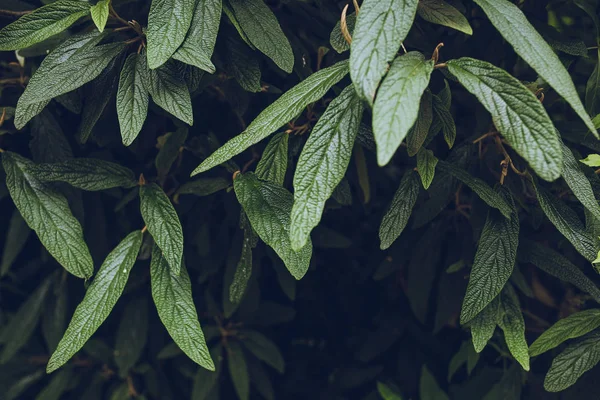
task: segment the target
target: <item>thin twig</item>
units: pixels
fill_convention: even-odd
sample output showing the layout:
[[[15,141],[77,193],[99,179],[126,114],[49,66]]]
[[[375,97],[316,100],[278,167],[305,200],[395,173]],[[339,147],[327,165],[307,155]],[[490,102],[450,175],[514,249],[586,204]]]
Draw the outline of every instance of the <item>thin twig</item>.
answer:
[[[340,26],[341,32],[346,42],[350,45],[352,42],[352,38],[350,33],[349,32],[347,24],[346,16],[349,5],[348,3],[344,8],[342,12],[340,22]]]
[[[9,17],[18,18],[24,15],[26,15],[32,12],[31,10],[23,11],[16,11],[0,9],[0,16],[4,16]]]

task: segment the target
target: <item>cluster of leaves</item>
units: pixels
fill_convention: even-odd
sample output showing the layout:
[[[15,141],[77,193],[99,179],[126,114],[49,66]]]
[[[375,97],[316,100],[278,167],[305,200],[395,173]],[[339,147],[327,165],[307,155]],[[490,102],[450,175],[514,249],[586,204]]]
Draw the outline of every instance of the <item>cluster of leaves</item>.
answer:
[[[360,399],[545,398],[549,392],[592,393],[600,359],[600,292],[595,275],[600,271],[600,179],[594,169],[600,166],[600,23],[595,0],[529,1],[516,5],[508,0],[366,0],[348,5],[333,1],[193,0],[43,0],[41,6],[10,0],[0,17],[9,21],[0,31],[1,68],[0,143],[2,174],[0,218],[6,227],[0,269],[0,392],[7,398],[211,399],[292,398]]]

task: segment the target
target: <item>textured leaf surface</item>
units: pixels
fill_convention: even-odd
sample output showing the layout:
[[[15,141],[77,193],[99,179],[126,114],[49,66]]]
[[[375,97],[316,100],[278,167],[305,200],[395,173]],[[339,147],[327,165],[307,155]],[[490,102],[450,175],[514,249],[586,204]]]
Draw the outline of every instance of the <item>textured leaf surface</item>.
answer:
[[[109,8],[110,0],[99,0],[95,5],[91,6],[90,11],[92,19],[94,23],[100,32],[103,32],[107,22],[109,14]]]
[[[212,73],[216,71],[211,59],[217,36],[221,16],[222,4],[222,0],[197,0],[190,28],[184,41],[174,54],[173,58],[188,64],[193,65],[207,72]]]
[[[563,160],[563,178],[573,193],[589,212],[600,222],[600,207],[597,202],[591,185],[589,181],[581,169],[571,150],[566,145],[562,144]]]
[[[418,179],[414,172],[408,172],[402,179],[399,187],[395,193],[390,206],[383,218],[379,229],[380,247],[383,250],[388,248],[400,235],[405,228],[413,208],[418,196],[420,187]]]
[[[590,118],[585,110],[569,74],[556,54],[548,44],[528,21],[522,11],[515,5],[507,0],[474,0],[484,11],[494,26],[513,47],[516,53],[521,57],[560,95],[567,101],[583,121],[591,132],[597,137],[599,137]]]
[[[149,231],[166,260],[171,269],[175,275],[179,275],[179,270],[182,264],[183,250],[183,233],[179,218],[170,200],[160,187],[153,183],[140,186],[140,211]]]
[[[545,331],[534,341],[530,347],[529,352],[532,357],[539,355],[558,346],[567,340],[577,338],[586,334],[594,330],[600,326],[600,309],[590,309],[578,312],[560,320]]]
[[[119,83],[116,100],[116,105],[122,139],[125,146],[129,146],[137,137],[142,128],[148,112],[149,96],[147,89],[144,83],[149,80],[147,67],[144,55],[140,55],[133,53],[127,57],[120,74]]]
[[[227,51],[226,56],[228,69],[242,88],[247,91],[255,93],[262,91],[261,78],[261,73],[259,61],[255,52],[250,48],[240,39],[234,36],[226,37],[226,45]]]
[[[553,125],[546,111],[534,94],[513,77],[503,70],[483,61],[466,58],[448,61],[449,70],[467,90],[476,96],[492,116],[493,122],[513,149],[523,157],[540,177],[548,181],[553,181],[561,175],[562,169],[562,153],[560,147],[560,142]]]
[[[256,168],[256,174],[259,179],[269,181],[283,186],[288,163],[288,150],[289,134],[282,132],[273,136],[266,147]]]
[[[468,21],[462,13],[451,5],[441,0],[421,0],[418,5],[417,12],[420,17],[429,22],[440,25],[446,26],[467,34],[472,35],[473,31]]]
[[[401,56],[397,57],[392,64],[388,73],[381,85],[373,109],[373,129],[377,150],[377,160],[380,167],[388,163],[416,121],[419,114],[420,100],[429,83],[430,77],[433,70],[433,60],[426,60],[421,53],[411,52]]]
[[[230,140],[212,154],[193,171],[193,175],[206,171],[224,162],[260,141],[291,120],[297,117],[306,106],[324,96],[327,91],[348,73],[348,61],[342,61],[332,66],[323,69],[313,74],[285,93],[262,112],[257,117],[247,128],[243,133]]]
[[[522,366],[525,371],[529,371],[530,367],[529,362],[530,362],[527,342],[525,338],[525,324],[518,298],[516,293],[510,284],[504,288],[501,297],[502,317],[498,320],[498,324],[504,333],[505,341],[510,352],[517,361]]]
[[[109,315],[123,291],[127,282],[131,269],[135,262],[142,243],[142,232],[138,230],[131,233],[118,244],[108,255],[94,278],[83,299],[76,309],[67,329],[56,350],[52,355],[47,366],[47,373],[52,372],[66,363],[74,354],[78,352]]]
[[[463,302],[461,313],[461,323],[465,323],[471,320],[487,306],[502,290],[512,273],[516,261],[519,233],[519,218],[512,197],[508,191],[503,190],[502,195],[511,205],[512,213],[508,219],[494,210],[490,210],[483,228],[470,275],[469,282]]]
[[[246,173],[234,179],[234,187],[236,195],[246,214],[253,228],[261,239],[275,251],[283,261],[290,273],[297,279],[301,279],[308,269],[312,252],[312,243],[309,239],[304,247],[296,253],[292,248],[289,236],[290,228],[290,214],[292,209],[293,197],[285,188],[266,181],[261,181],[252,173]]]
[[[239,342],[231,341],[227,346],[228,366],[232,382],[235,390],[240,400],[249,400],[250,385],[250,381],[248,368],[246,358],[243,352],[243,350]]]
[[[498,321],[501,316],[501,311],[500,296],[496,296],[483,310],[472,319],[470,323],[473,344],[477,353],[480,353],[485,347],[493,335]]]
[[[244,229],[244,234],[241,251],[240,258],[236,266],[236,269],[229,290],[229,301],[234,304],[239,304],[242,300],[248,286],[252,271],[252,249],[253,245],[251,242],[250,234]]]
[[[365,0],[361,5],[353,35],[350,58],[350,75],[360,97],[365,99],[372,107],[377,87],[381,79],[385,74],[389,64],[394,58],[411,27],[416,14],[418,1],[414,0]]]
[[[335,26],[330,35],[330,43],[334,50],[338,52],[338,53],[342,53],[350,49],[350,44],[346,40],[343,35],[341,29],[341,23],[342,22],[338,21]],[[356,20],[356,14],[352,13],[347,15],[346,20],[347,27],[350,34],[352,35],[355,26]]]
[[[331,102],[313,129],[300,155],[294,176],[294,203],[292,208],[291,217],[290,237],[293,249],[298,250],[305,246],[313,228],[318,225],[325,206],[325,202],[330,198],[333,192],[344,176],[348,167],[363,111],[363,106],[352,84],[343,90],[340,95]]]
[[[72,215],[67,200],[62,194],[39,180],[32,174],[28,172],[28,168],[34,163],[14,153],[5,151],[2,155],[3,166],[6,173],[6,183],[14,203],[27,223],[37,234],[43,245],[62,266],[74,275],[83,278],[89,278],[93,272],[93,261],[83,237],[83,232],[78,220]]]
[[[195,0],[152,0],[148,18],[148,26],[146,34],[147,38],[147,49],[148,65],[150,69],[156,69],[165,63],[175,52],[184,41],[190,27],[194,13],[196,2]]]
[[[149,81],[148,89],[153,100],[158,106],[189,125],[193,125],[193,110],[189,90],[185,81],[173,62],[169,62],[159,68],[149,71]]]
[[[273,60],[276,65],[286,72],[291,73],[294,65],[294,55],[290,44],[282,30],[276,17],[268,6],[261,0],[229,0],[237,19],[243,31],[252,44],[260,51]]]
[[[438,158],[434,155],[432,151],[424,148],[421,148],[417,154],[417,169],[422,182],[424,188],[427,190],[430,186],[432,182],[435,175],[435,169],[438,162]]]
[[[26,169],[29,173],[35,176],[38,180],[46,182],[66,182],[73,186],[84,190],[93,191],[103,190],[118,187],[130,188],[136,186],[137,182],[131,170],[118,164],[98,159],[84,158],[78,158],[65,161],[61,163],[47,164],[32,164]]]
[[[432,126],[433,120],[432,95],[430,91],[426,91],[420,99],[418,117],[415,123],[409,132],[406,142],[408,155],[412,157],[418,153],[418,152],[426,142],[428,136]]]
[[[25,48],[48,38],[65,30],[76,21],[90,12],[90,5],[86,2],[75,0],[58,0],[21,17],[16,21],[4,27],[0,32],[0,51],[16,50]]]

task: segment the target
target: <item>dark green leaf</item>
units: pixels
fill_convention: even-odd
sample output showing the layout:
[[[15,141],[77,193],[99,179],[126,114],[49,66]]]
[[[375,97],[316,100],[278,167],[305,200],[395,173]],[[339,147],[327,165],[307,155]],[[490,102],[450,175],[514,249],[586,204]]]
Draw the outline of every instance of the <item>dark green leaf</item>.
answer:
[[[426,91],[420,100],[420,110],[417,120],[409,132],[406,143],[408,155],[412,157],[415,156],[425,143],[427,139],[433,121],[432,98],[432,94],[428,91]]]
[[[470,35],[473,33],[472,29],[468,21],[456,8],[442,0],[421,0],[418,4],[417,12],[420,17],[429,22],[449,27]]]
[[[338,21],[335,26],[330,35],[330,43],[334,50],[338,52],[338,53],[342,53],[350,49],[350,44],[346,40],[343,35],[341,29],[341,23],[342,22]],[[350,34],[352,35],[355,26],[356,20],[356,13],[352,13],[347,15],[346,20],[347,27]]]
[[[222,356],[222,344],[218,344],[213,346],[210,350],[211,357],[214,361],[215,365],[215,371],[210,371],[204,368],[199,368],[194,378],[191,400],[204,400],[209,399],[209,394],[214,387],[218,385],[218,380],[221,372]]]
[[[525,337],[525,325],[519,301],[515,291],[509,283],[503,291],[501,297],[502,317],[498,319],[498,324],[504,333],[505,341],[510,352],[517,361],[522,366],[525,371],[530,371],[528,346]]]
[[[131,300],[127,305],[122,315],[116,337],[114,360],[119,369],[119,375],[123,378],[127,377],[130,369],[134,367],[141,356],[146,343],[146,339],[148,335],[148,304],[146,296],[140,296]]]
[[[31,230],[17,209],[12,214],[9,224],[8,223],[7,235],[1,258],[0,269],[0,277],[6,275],[9,271],[12,265],[23,249],[30,234]]]
[[[173,62],[169,62],[159,68],[149,71],[149,81],[148,90],[154,102],[166,111],[189,125],[193,125],[193,112],[189,90],[185,81]]]
[[[155,160],[155,166],[161,179],[167,175],[172,165],[180,154],[181,149],[187,139],[188,133],[188,128],[180,128],[173,132],[167,133],[165,140],[160,149]]]
[[[229,370],[234,387],[239,399],[242,400],[249,400],[249,383],[250,385],[248,369],[245,356],[239,343],[235,341],[232,341],[227,344],[228,366]]]
[[[380,247],[383,250],[388,248],[400,235],[405,228],[413,208],[418,196],[420,187],[419,182],[415,173],[411,171],[404,175],[399,187],[395,193],[389,208],[382,220],[379,231]]]
[[[275,369],[280,373],[283,374],[285,369],[285,362],[277,346],[268,338],[259,332],[252,330],[245,330],[243,333],[243,345],[253,354],[259,359],[263,361]]]
[[[285,132],[280,132],[271,139],[263,152],[255,171],[258,178],[262,180],[266,180],[283,186],[288,163],[288,148],[289,134]]]
[[[424,148],[421,148],[417,154],[417,169],[422,181],[423,187],[427,190],[431,184],[433,180],[435,172],[435,168],[438,162],[438,158],[434,155],[432,151]]]
[[[142,127],[147,116],[149,99],[148,92],[144,82],[149,80],[147,67],[144,56],[133,53],[128,56],[122,69],[120,75],[118,90],[116,100],[116,105],[122,139],[125,146],[129,146],[137,137]]]

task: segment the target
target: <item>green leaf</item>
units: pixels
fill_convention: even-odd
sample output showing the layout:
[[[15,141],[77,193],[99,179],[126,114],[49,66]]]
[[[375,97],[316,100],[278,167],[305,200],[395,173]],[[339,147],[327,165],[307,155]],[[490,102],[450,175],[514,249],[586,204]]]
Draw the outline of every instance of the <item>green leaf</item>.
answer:
[[[32,120],[31,130],[32,138],[29,145],[33,158],[36,162],[45,162],[50,163],[61,162],[73,158],[73,153],[70,145],[60,125],[53,115],[49,110],[44,110]]]
[[[341,21],[338,21],[335,26],[330,35],[330,43],[333,49],[340,54],[350,49],[350,44],[346,40],[343,35],[341,29]],[[356,20],[356,13],[352,13],[347,15],[346,20],[347,27],[350,34],[352,35],[355,26]]]
[[[46,57],[29,82],[20,100],[23,105],[38,103],[74,90],[98,77],[101,73],[116,56],[122,52],[125,47],[125,43],[112,43],[94,47],[90,46],[83,46],[75,52],[68,58],[68,62],[58,55],[52,58]]]
[[[419,115],[420,101],[428,85],[433,68],[433,60],[426,60],[421,53],[411,52],[401,56],[397,57],[392,64],[388,73],[381,85],[373,109],[373,129],[377,150],[377,161],[380,166],[386,165],[390,160],[416,121]]]
[[[31,230],[17,209],[12,214],[8,227],[6,238],[1,258],[0,269],[0,277],[5,276],[9,271],[12,265],[23,249],[30,234]]]
[[[437,382],[431,373],[424,364],[421,371],[421,375],[419,383],[419,394],[421,400],[449,400],[448,396],[439,386]]]
[[[62,336],[66,329],[67,324],[68,292],[63,282],[55,282],[53,296],[49,299],[46,300],[43,314],[42,316],[41,327],[43,335],[47,348],[50,353],[55,351]]]
[[[261,74],[259,62],[255,52],[250,48],[241,40],[237,37],[231,35],[225,39],[227,52],[226,51],[227,68],[241,87],[247,91],[255,93],[261,92],[262,88],[261,81]]]
[[[273,61],[277,66],[286,72],[291,73],[294,65],[294,55],[290,44],[282,30],[276,17],[268,6],[261,0],[230,0],[229,2],[243,31],[254,46]]]
[[[437,117],[440,122],[443,133],[444,138],[449,148],[453,147],[456,137],[456,126],[452,115],[450,112],[449,105],[450,99],[446,99],[442,100],[442,92],[440,95],[432,97],[432,103],[434,115]],[[447,101],[448,105],[445,105]],[[449,91],[448,94],[449,97]]]
[[[577,251],[589,261],[595,260],[596,256],[595,240],[590,233],[586,231],[583,224],[575,212],[565,203],[535,181],[534,185],[540,206],[550,221],[575,248]]]
[[[234,181],[234,187],[237,198],[248,217],[253,228],[261,239],[274,250],[283,261],[290,273],[298,280],[307,272],[312,254],[312,244],[309,238],[305,247],[296,252],[292,249],[289,233],[290,229],[290,214],[292,209],[293,197],[285,188],[266,181],[261,181],[252,173],[246,173],[236,177]]]
[[[37,115],[41,113],[50,102],[50,100],[46,100],[41,102],[25,105],[24,106],[22,102],[20,97],[19,99],[15,113],[14,124],[17,129],[21,129],[33,118]]]
[[[166,138],[157,155],[155,161],[155,166],[158,172],[159,179],[164,179],[170,170],[173,163],[175,162],[179,155],[182,147],[184,145],[188,135],[188,129],[184,127],[178,129],[174,132],[170,132],[166,134]]]
[[[435,173],[435,169],[438,162],[438,158],[434,155],[432,151],[424,148],[421,148],[417,154],[417,169],[422,181],[423,187],[427,190],[431,184],[433,180]]]
[[[586,84],[585,101],[586,108],[587,112],[591,115],[596,115],[600,113],[600,50],[597,50],[596,65]],[[592,132],[597,134],[594,129]],[[594,125],[597,130],[596,124]]]
[[[307,105],[323,97],[331,87],[340,81],[348,72],[348,61],[342,61],[332,66],[323,69],[313,74],[288,91],[259,114],[257,118],[251,123],[243,133],[230,140],[212,154],[205,160],[192,172],[192,176],[210,169],[226,161],[265,138],[291,120],[297,117]]]
[[[216,369],[211,357],[198,318],[192,295],[190,279],[184,264],[180,264],[180,273],[176,274],[174,270],[168,263],[160,249],[155,245],[152,251],[152,259],[150,268],[151,276],[152,295],[160,318],[172,339],[187,356],[202,367],[212,371]]]
[[[595,168],[600,167],[600,155],[598,154],[589,154],[585,159],[579,160],[581,162],[586,165],[590,167],[594,167]]]
[[[173,62],[169,62],[159,68],[149,71],[149,81],[148,90],[154,102],[166,111],[189,125],[193,125],[193,110],[189,90],[185,81]]]
[[[147,42],[147,51],[148,65],[150,69],[155,69],[166,63],[184,41],[190,27],[194,13],[194,9],[196,4],[196,0],[152,0],[148,17],[148,27],[146,32]]]
[[[169,198],[157,184],[153,183],[140,186],[140,210],[143,218],[148,230],[152,236],[174,274],[179,276],[179,271],[182,264],[183,250],[183,233],[179,218]]]
[[[402,43],[406,37],[413,23],[416,14],[418,1],[414,0],[365,0],[361,5],[353,35],[350,58],[350,74],[358,94],[372,106],[379,83],[386,72],[390,63],[395,57]]]
[[[416,174],[412,171],[406,173],[403,177],[399,187],[395,193],[389,208],[383,218],[379,229],[380,247],[383,250],[389,248],[392,244],[400,235],[406,226],[419,193],[420,187]]]
[[[589,309],[572,314],[565,318],[561,319],[545,331],[533,342],[529,349],[529,354],[533,357],[541,354],[558,346],[567,340],[577,338],[587,334],[600,326],[600,309]]]
[[[131,188],[137,185],[137,182],[132,171],[127,168],[115,163],[98,159],[86,158],[77,158],[68,160],[60,163],[42,164],[32,164],[27,167],[27,171],[37,179],[44,182],[66,182],[73,186],[84,190],[93,191],[103,190],[118,187]]]
[[[501,309],[500,296],[496,296],[483,310],[472,319],[470,323],[473,344],[477,353],[479,353],[484,349],[488,342],[492,337],[496,328],[497,322],[501,315]]]
[[[52,377],[48,385],[37,394],[35,400],[60,400],[63,396],[64,392],[68,391],[72,383],[75,378],[73,375],[73,370],[69,369],[65,369],[60,371]]]
[[[505,341],[510,352],[517,361],[522,366],[525,371],[530,371],[528,346],[525,337],[525,325],[519,301],[516,293],[509,283],[502,292],[501,297],[502,317],[498,319],[498,324],[504,333]]]
[[[231,341],[226,346],[228,358],[228,366],[234,388],[240,400],[248,400],[249,398],[250,382],[246,358],[240,345],[239,342]]]
[[[236,304],[241,302],[247,288],[252,272],[252,248],[257,244],[252,242],[251,236],[252,236],[251,228],[249,228],[250,232],[246,229],[244,229],[244,234],[241,251],[240,260],[238,261],[231,285],[229,289],[229,299],[231,303]],[[244,215],[242,218],[246,218]]]
[[[138,230],[131,233],[118,244],[107,256],[86,292],[83,300],[77,307],[67,329],[56,350],[51,356],[46,369],[49,374],[66,363],[74,354],[78,352],[109,315],[123,291],[127,282],[130,272],[135,262],[142,243],[143,233]]]
[[[3,166],[6,173],[6,183],[14,203],[27,223],[37,234],[43,245],[56,260],[66,269],[74,275],[81,278],[89,278],[93,273],[93,261],[83,237],[83,232],[78,220],[72,214],[66,198],[59,192],[38,180],[34,175],[28,172],[28,168],[32,166],[32,162],[14,153],[6,151],[2,153]]]
[[[576,342],[570,345],[554,359],[544,381],[544,388],[550,392],[556,392],[561,391],[571,386],[586,372],[595,366],[600,360],[600,331],[595,331],[588,334]]]
[[[562,169],[562,156],[559,139],[547,112],[533,93],[505,71],[486,62],[469,58],[448,61],[448,69],[468,91],[475,95],[492,116],[493,122],[511,147],[528,162],[534,171],[544,180],[553,181],[561,175]],[[487,0],[478,0],[479,3]]]
[[[377,390],[380,396],[381,396],[383,400],[402,400],[402,396],[398,393],[397,389],[391,386],[381,382],[377,382]]]
[[[218,385],[222,361],[222,344],[215,344],[210,350],[210,354],[215,364],[215,372],[203,368],[199,368],[194,378],[191,400],[208,400],[211,390]]]
[[[569,74],[556,54],[529,22],[523,13],[518,7],[507,0],[474,0],[481,7],[488,17],[493,25],[512,46],[517,54],[521,57],[560,95],[567,101],[596,137],[598,135],[589,116],[585,110]]]
[[[191,181],[186,183],[179,188],[176,193],[174,197],[184,194],[193,194],[199,196],[206,196],[210,195],[227,188],[231,185],[231,181],[232,180],[218,177],[216,178],[203,178]]]
[[[449,27],[455,29],[468,35],[472,35],[473,31],[468,21],[462,13],[451,5],[441,0],[421,0],[418,4],[417,12],[420,17],[427,21],[432,23]]]
[[[418,117],[414,125],[410,130],[407,139],[407,154],[412,157],[417,154],[419,150],[425,143],[432,125],[433,120],[432,99],[432,95],[430,91],[426,91],[420,100],[420,107]]]
[[[564,144],[562,144],[563,160],[563,178],[573,193],[585,208],[592,213],[595,218],[600,221],[600,207],[597,202],[591,185],[589,181],[581,169],[571,150]]]
[[[109,10],[110,0],[99,0],[95,5],[91,6],[90,11],[92,19],[94,23],[100,32],[103,32],[107,22],[109,14]]]
[[[149,100],[149,95],[146,87],[144,83],[149,80],[145,57],[132,52],[127,58],[121,71],[116,99],[116,106],[123,144],[129,146],[136,139],[142,128],[147,116]]]
[[[281,132],[273,136],[264,150],[255,171],[258,178],[262,180],[270,181],[283,186],[288,163],[288,150],[289,134],[285,132]]]
[[[134,367],[141,356],[146,343],[148,332],[148,304],[146,296],[138,296],[131,300],[126,306],[121,318],[116,337],[114,359],[116,364],[119,369],[119,376],[125,378],[128,376],[130,369]]]
[[[292,248],[296,251],[304,247],[313,228],[318,225],[325,206],[325,202],[330,198],[333,192],[344,176],[349,164],[354,143],[362,116],[363,106],[354,89],[353,85],[349,85],[329,105],[313,129],[300,155],[294,176],[294,202],[291,213],[290,239],[292,244]]]
[[[242,342],[245,347],[260,360],[271,366],[280,373],[283,374],[285,370],[285,361],[277,346],[268,338],[259,332],[252,330],[245,330],[243,333],[243,340]]]
[[[65,30],[76,21],[90,12],[90,5],[86,2],[75,0],[59,0],[37,9],[32,13],[24,15],[16,21],[4,27],[0,32],[0,51],[5,51],[22,49],[44,40]]]
[[[478,196],[490,206],[497,209],[507,218],[511,218],[513,209],[508,201],[490,187],[482,180],[473,176],[466,171],[451,163],[441,160],[440,160],[437,165],[442,171],[447,172],[463,183],[476,193]]]
[[[221,17],[222,4],[222,0],[196,0],[196,5],[190,28],[185,39],[182,44],[173,55],[173,58],[187,64],[195,66],[207,72],[211,73],[215,73],[215,67],[211,61],[211,57],[214,49]]]
[[[501,292],[511,275],[515,264],[519,238],[519,217],[509,190],[502,190],[501,195],[510,204],[512,212],[508,219],[494,210],[490,209],[482,231],[477,250],[471,271],[468,285],[463,302],[460,319],[462,325],[472,319],[478,314]]]

